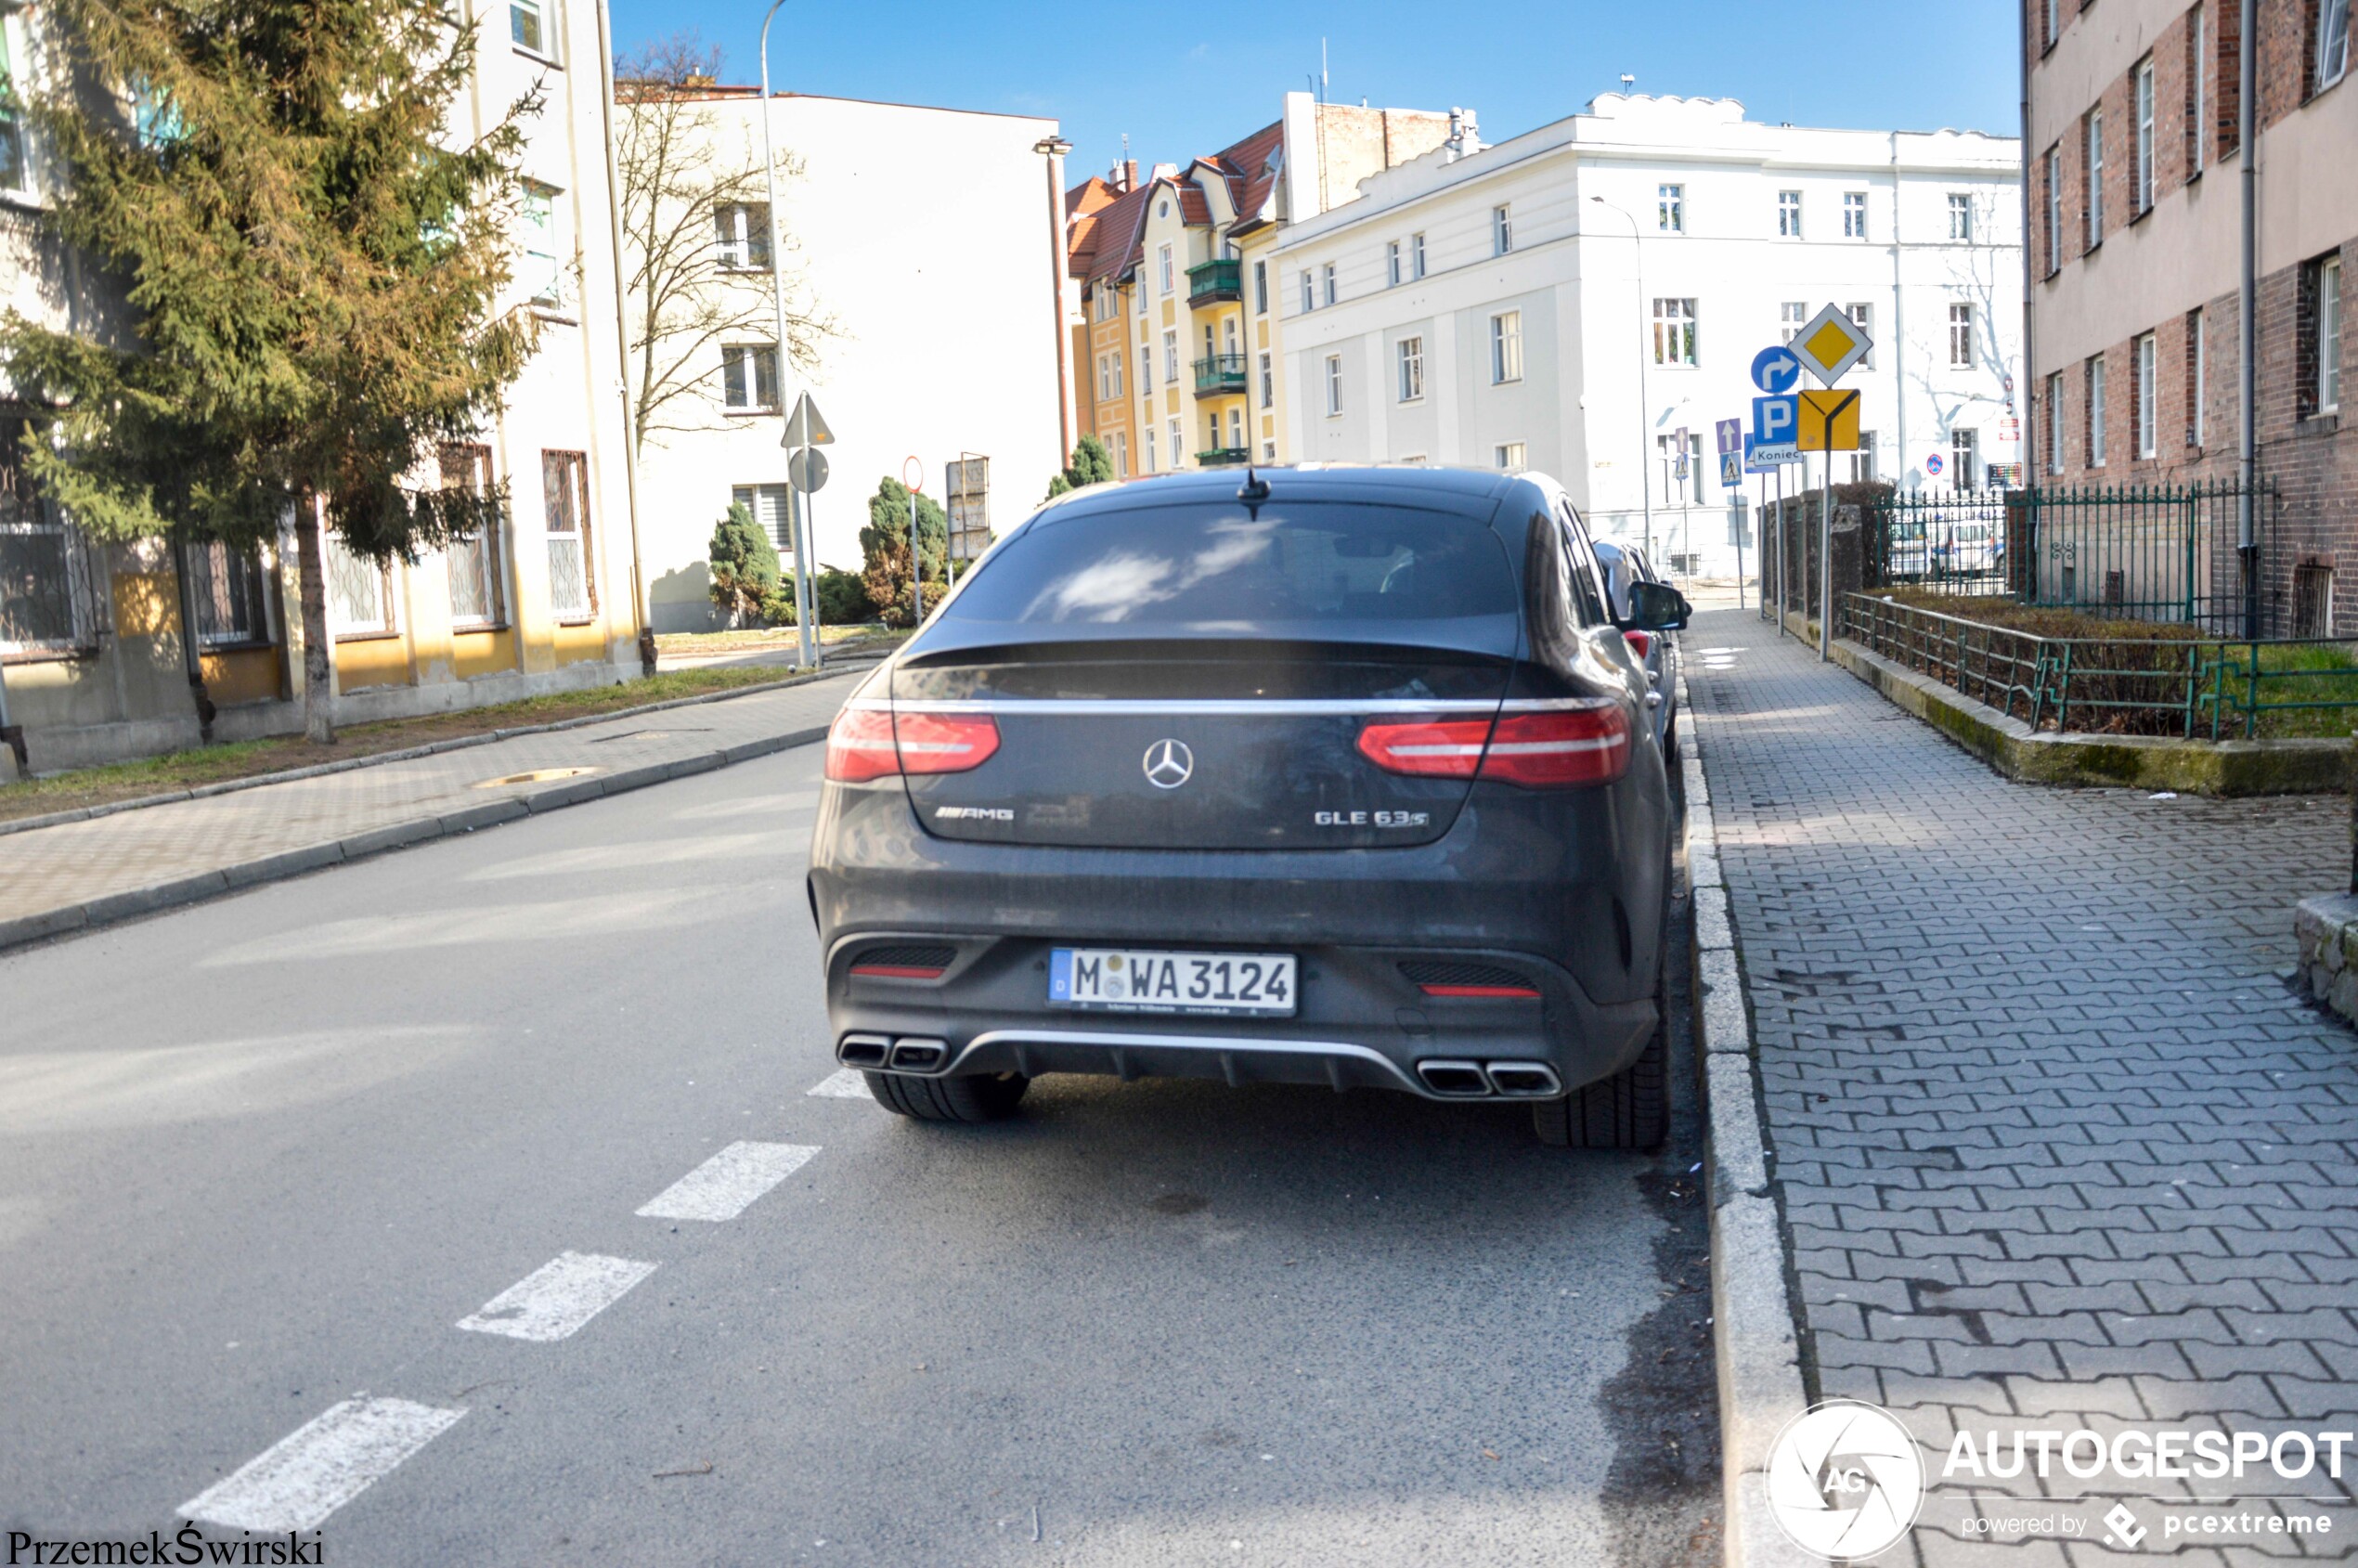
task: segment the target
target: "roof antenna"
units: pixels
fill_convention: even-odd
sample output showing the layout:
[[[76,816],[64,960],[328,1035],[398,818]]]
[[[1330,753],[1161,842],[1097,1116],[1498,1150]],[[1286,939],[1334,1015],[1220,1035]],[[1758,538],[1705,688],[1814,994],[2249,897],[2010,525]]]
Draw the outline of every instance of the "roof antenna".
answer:
[[[1259,477],[1252,461],[1249,460],[1245,481],[1237,493],[1237,498],[1245,504],[1257,522],[1257,507],[1268,501],[1271,496],[1271,488],[1267,481]]]

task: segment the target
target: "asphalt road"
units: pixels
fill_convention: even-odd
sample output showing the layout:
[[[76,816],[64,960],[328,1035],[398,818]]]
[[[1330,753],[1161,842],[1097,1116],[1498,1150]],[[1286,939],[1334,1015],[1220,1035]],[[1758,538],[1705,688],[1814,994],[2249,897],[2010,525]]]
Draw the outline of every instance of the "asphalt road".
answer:
[[[1316,1089],[1047,1079],[1009,1125],[944,1131],[814,1089],[833,1075],[801,877],[821,756],[808,748],[0,958],[0,1527],[50,1539],[168,1536],[186,1508],[265,1529],[315,1517],[325,1561],[339,1563],[1701,1563],[1717,1560],[1717,1470],[1692,1118],[1662,1157],[1570,1155],[1536,1146],[1522,1113]]]

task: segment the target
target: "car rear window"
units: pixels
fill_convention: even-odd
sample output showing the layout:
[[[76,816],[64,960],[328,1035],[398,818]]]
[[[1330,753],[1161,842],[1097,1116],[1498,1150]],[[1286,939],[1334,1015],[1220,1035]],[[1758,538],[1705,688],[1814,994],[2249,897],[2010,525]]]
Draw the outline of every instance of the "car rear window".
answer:
[[[1316,622],[1406,622],[1516,615],[1518,589],[1503,544],[1485,524],[1445,513],[1371,505],[1311,503],[1242,508],[1152,507],[1047,520],[992,553],[945,609],[944,619],[982,622],[1173,628]]]

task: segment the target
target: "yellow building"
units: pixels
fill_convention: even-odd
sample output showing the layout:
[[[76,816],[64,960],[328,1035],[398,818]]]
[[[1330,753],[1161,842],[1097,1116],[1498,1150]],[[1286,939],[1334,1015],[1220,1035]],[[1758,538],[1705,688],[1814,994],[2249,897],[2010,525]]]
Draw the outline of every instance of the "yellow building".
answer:
[[[1358,182],[1377,172],[1443,148],[1451,132],[1450,113],[1317,103],[1309,93],[1287,94],[1280,119],[1185,168],[1162,163],[1142,181],[1133,162],[1068,192],[1068,258],[1082,291],[1084,330],[1076,335],[1076,361],[1089,386],[1082,426],[1105,442],[1121,477],[1195,467],[1290,460],[1281,419],[1285,393],[1279,285],[1272,257],[1285,225],[1357,198]]]

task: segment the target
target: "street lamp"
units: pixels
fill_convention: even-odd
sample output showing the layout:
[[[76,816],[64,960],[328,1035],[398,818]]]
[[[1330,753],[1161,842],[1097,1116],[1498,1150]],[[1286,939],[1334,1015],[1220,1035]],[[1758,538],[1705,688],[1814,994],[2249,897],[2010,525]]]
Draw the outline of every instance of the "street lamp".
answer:
[[[1645,292],[1642,276],[1642,242],[1638,220],[1623,208],[1594,194],[1588,200],[1620,214],[1630,224],[1638,300],[1637,320],[1640,330],[1639,383],[1640,402],[1640,471],[1645,549],[1649,561],[1652,556],[1651,490],[1651,453],[1646,445],[1652,417],[1647,392],[1647,364],[1649,354],[1646,330]]]
[[[1056,333],[1060,441],[1059,466],[1070,460],[1073,444],[1068,358],[1069,336],[1064,309],[1065,266],[1058,160],[1072,150],[1072,144],[1054,134],[1035,143],[1031,150],[1043,156],[1047,180],[1052,292],[1052,318]]]
[[[772,105],[767,47],[771,23],[785,0],[773,0],[763,21],[759,41],[762,131],[774,318],[773,386],[782,422],[782,449],[785,447],[784,424],[790,412],[784,393],[785,317],[781,238],[772,138]],[[798,667],[809,668],[818,656],[811,631],[813,596],[809,571],[809,533],[800,506],[792,505],[790,498],[789,515],[795,562]]]

